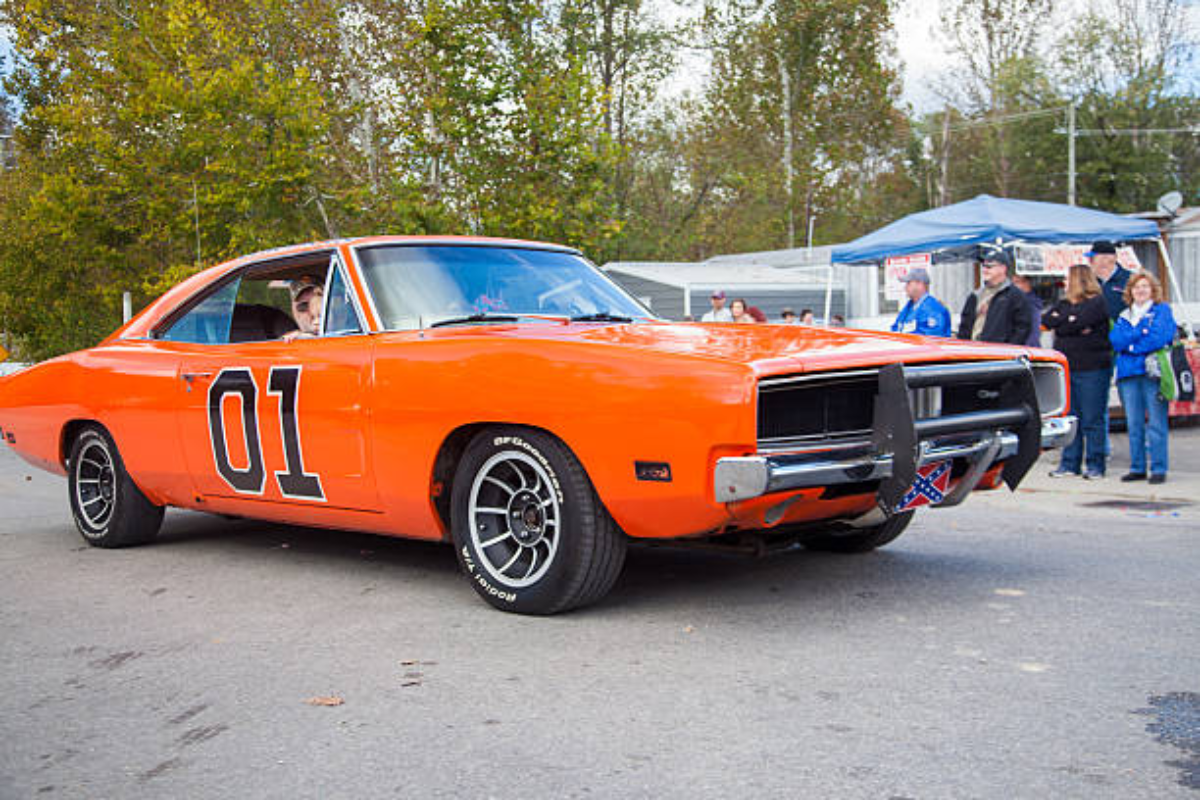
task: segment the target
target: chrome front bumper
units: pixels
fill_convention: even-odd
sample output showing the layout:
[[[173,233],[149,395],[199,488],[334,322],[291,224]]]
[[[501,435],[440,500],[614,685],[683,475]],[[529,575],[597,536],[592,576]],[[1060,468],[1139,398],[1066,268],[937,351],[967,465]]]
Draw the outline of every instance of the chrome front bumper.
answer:
[[[796,454],[719,458],[714,470],[715,497],[718,502],[733,502],[781,491],[881,480],[894,477],[894,454],[861,452],[872,448],[869,444],[855,450],[815,452]],[[939,505],[945,506],[957,504],[974,488],[984,473],[993,465],[1017,455],[1020,445],[1019,434],[997,429],[964,442],[941,443],[927,440],[919,443],[916,463],[918,467],[944,460],[962,458],[967,460],[969,467],[954,489]],[[1073,440],[1077,429],[1077,420],[1073,415],[1042,420],[1040,446],[1042,450],[1064,447]]]

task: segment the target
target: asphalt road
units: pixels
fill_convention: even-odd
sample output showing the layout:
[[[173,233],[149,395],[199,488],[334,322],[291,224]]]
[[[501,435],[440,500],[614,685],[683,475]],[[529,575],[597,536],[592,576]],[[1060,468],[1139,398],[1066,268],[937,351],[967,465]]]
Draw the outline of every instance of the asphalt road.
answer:
[[[86,547],[70,523],[64,480],[37,472],[0,450],[0,798],[755,797],[936,798],[1198,798],[1200,763],[1200,506],[1143,507],[1116,482],[1032,480],[1027,490],[975,496],[960,508],[922,513],[906,535],[879,553],[853,557],[794,552],[764,560],[668,549],[635,549],[614,592],[599,607],[547,620],[493,612],[474,596],[447,547],[329,531],[285,528],[170,512],[157,545],[107,552]],[[1172,433],[1179,470],[1153,499],[1197,499],[1200,430]],[[309,705],[322,696],[342,699],[338,706]]]

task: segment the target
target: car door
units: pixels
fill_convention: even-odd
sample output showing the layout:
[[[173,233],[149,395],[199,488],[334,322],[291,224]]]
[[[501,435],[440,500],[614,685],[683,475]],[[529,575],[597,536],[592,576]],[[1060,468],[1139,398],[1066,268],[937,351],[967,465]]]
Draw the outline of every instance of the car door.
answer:
[[[321,507],[332,510],[378,511],[379,501],[370,467],[369,416],[365,403],[370,375],[372,345],[346,287],[346,274],[336,253],[328,264],[324,317],[337,316],[339,328],[311,338],[281,339],[189,345],[181,355],[178,380],[179,402],[178,422],[186,463],[199,501],[217,501],[222,511],[263,517],[263,504]],[[254,275],[253,265],[240,279]]]

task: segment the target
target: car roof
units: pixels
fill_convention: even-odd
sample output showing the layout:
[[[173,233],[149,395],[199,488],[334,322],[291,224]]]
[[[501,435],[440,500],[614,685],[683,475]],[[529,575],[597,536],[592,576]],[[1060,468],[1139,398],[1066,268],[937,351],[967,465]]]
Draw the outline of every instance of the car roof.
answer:
[[[240,256],[204,269],[177,284],[154,301],[128,323],[112,333],[105,341],[130,337],[137,338],[145,335],[164,318],[198,292],[223,276],[253,263],[279,258],[284,259],[329,251],[345,247],[352,249],[391,245],[449,245],[475,247],[512,247],[526,249],[535,249],[582,255],[578,249],[552,243],[495,237],[438,235],[374,235],[316,241],[268,249]]]
[[[543,249],[580,254],[580,250],[568,246],[547,242],[496,237],[441,235],[374,235],[368,236],[315,241],[264,250],[238,257],[235,261],[259,260],[266,257],[294,255],[316,250],[332,249],[343,246],[354,248],[394,244],[454,245],[500,247],[516,247],[530,249]]]

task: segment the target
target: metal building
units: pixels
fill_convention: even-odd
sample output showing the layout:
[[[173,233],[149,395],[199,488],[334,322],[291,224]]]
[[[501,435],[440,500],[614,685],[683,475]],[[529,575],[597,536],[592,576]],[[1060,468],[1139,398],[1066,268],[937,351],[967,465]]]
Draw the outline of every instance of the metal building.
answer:
[[[754,258],[765,254],[746,254],[737,256],[723,256],[703,262],[610,262],[601,268],[659,316],[673,320],[698,319],[711,308],[709,298],[715,290],[725,291],[728,305],[733,299],[740,298],[763,311],[771,322],[779,322],[782,309],[788,306],[798,313],[805,308],[811,308],[819,321],[824,318],[828,298],[829,314],[848,316],[845,285],[836,281],[830,285],[827,256],[825,266],[800,266],[785,269]]]

